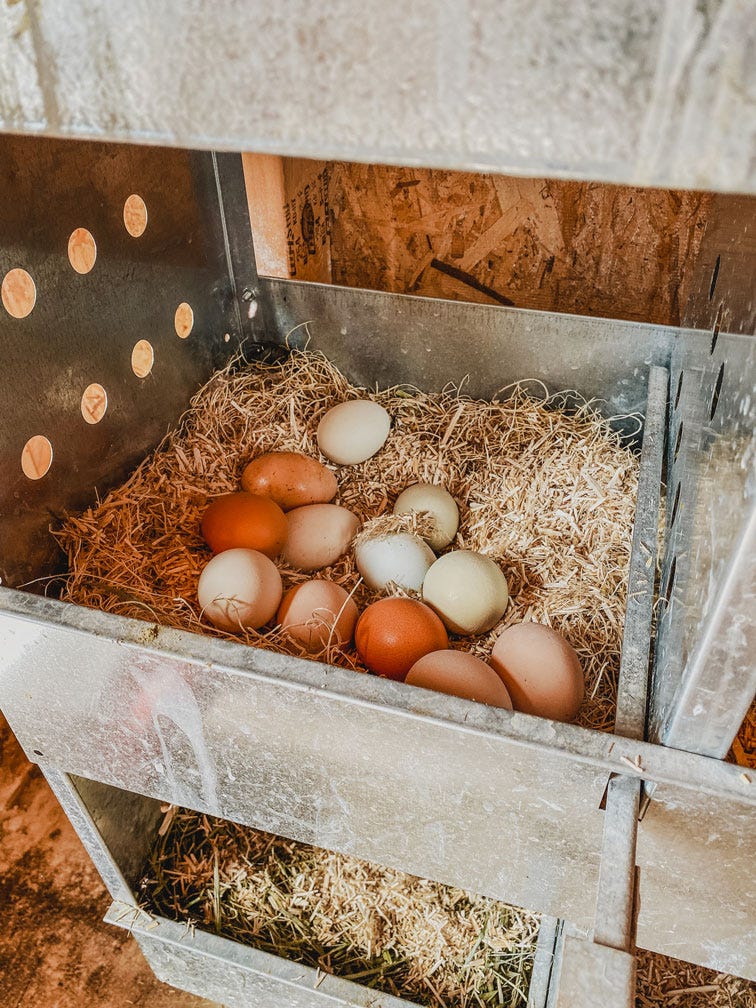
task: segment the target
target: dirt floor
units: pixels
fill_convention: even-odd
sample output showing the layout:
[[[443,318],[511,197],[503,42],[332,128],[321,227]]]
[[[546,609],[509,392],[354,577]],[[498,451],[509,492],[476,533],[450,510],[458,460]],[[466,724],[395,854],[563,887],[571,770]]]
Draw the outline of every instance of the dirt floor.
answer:
[[[173,1008],[214,1008],[209,1002],[159,983],[145,962],[135,941],[125,932],[101,922],[109,903],[108,895],[81,844],[38,769],[27,761],[4,720],[0,717],[0,1005],[4,1008]]]

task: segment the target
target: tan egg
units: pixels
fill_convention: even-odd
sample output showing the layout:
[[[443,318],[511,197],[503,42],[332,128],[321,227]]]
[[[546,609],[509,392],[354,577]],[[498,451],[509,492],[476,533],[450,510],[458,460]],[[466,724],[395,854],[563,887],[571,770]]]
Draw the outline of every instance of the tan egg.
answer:
[[[374,455],[384,445],[390,430],[391,418],[384,408],[372,400],[354,400],[337,405],[329,410],[320,421],[317,432],[318,446],[323,455],[340,465],[353,465],[361,463]]]
[[[245,491],[270,498],[285,511],[310,504],[330,502],[338,492],[337,476],[317,460],[301,453],[289,452],[270,452],[257,457],[248,464],[242,473],[241,484]]]
[[[504,683],[493,669],[479,658],[469,653],[452,650],[442,650],[430,653],[421,658],[412,666],[405,680],[408,684],[497,707],[512,710],[512,702]]]
[[[358,615],[357,606],[346,590],[336,583],[325,580],[310,580],[291,589],[285,594],[278,612],[277,620],[286,633],[300,644],[309,652],[315,654],[322,652],[329,644],[337,646],[347,644],[351,641]]]
[[[274,616],[281,600],[282,584],[278,570],[270,559],[259,551],[241,548],[220,552],[210,560],[201,573],[198,585],[198,600],[204,614],[216,627],[231,632],[239,632],[243,628],[259,629]]]
[[[492,629],[501,618],[506,608],[508,600],[508,590],[505,576],[497,564],[490,558],[468,550],[455,550],[437,559],[428,572],[423,583],[423,600],[437,612],[448,629],[460,635],[476,635]]]
[[[331,565],[347,552],[359,528],[359,521],[351,511],[340,506],[326,503],[309,505],[287,512],[288,537],[283,553],[284,562],[295,569],[303,571],[315,571]]]
[[[391,583],[407,590],[420,591],[426,573],[435,560],[435,555],[424,540],[410,533],[399,532],[361,541],[355,549],[355,563],[367,586],[376,591],[385,591]]]
[[[523,622],[506,628],[497,639],[492,650],[491,664],[509,691],[515,710],[559,721],[570,722],[576,717],[584,697],[584,675],[578,656],[565,638],[554,629],[532,622]]]
[[[427,512],[431,516],[434,526],[432,533],[425,537],[430,547],[437,552],[443,549],[453,541],[459,527],[459,509],[454,499],[444,487],[423,483],[419,483],[408,487],[399,495],[394,506],[394,514],[415,513]]]

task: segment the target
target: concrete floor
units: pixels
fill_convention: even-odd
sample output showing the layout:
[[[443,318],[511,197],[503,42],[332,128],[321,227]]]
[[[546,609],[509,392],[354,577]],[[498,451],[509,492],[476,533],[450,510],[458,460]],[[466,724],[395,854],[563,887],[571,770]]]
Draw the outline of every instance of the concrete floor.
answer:
[[[164,985],[153,976],[134,940],[125,932],[101,922],[110,898],[77,837],[38,769],[28,762],[0,714],[0,1005],[4,1008],[173,1008],[213,1008],[212,1003]]]

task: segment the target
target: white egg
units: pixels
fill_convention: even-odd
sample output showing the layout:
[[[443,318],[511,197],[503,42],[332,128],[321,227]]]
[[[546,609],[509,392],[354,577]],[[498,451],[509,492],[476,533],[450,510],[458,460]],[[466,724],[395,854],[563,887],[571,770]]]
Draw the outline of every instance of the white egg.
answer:
[[[435,560],[435,555],[424,540],[408,532],[399,532],[362,541],[355,549],[355,560],[360,573],[368,586],[377,591],[385,591],[390,581],[406,590],[420,591],[427,572]]]
[[[471,551],[457,550],[437,559],[425,577],[422,590],[423,601],[435,610],[449,630],[460,635],[474,635],[482,633],[494,627],[505,611],[508,600],[508,589],[506,579],[500,568],[492,559]]]
[[[425,539],[434,551],[438,551],[449,545],[455,537],[459,524],[459,511],[455,500],[444,487],[423,483],[418,483],[406,488],[399,496],[394,506],[394,514],[429,512],[434,522],[434,529]]]
[[[259,629],[275,616],[282,596],[282,583],[278,570],[268,557],[255,550],[236,548],[219,553],[210,560],[201,573],[198,585],[198,599],[204,615],[218,628],[232,632],[239,632],[241,628]]]
[[[363,462],[379,451],[386,441],[390,429],[391,419],[385,408],[370,400],[353,400],[335,406],[324,415],[318,426],[317,437],[319,449],[330,460],[341,465],[353,465]]]

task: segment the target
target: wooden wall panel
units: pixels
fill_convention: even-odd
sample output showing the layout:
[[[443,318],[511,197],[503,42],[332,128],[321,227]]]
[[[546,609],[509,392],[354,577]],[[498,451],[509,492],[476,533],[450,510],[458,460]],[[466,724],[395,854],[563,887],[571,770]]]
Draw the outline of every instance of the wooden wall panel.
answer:
[[[289,276],[379,290],[514,305],[518,307],[604,316],[677,325],[689,294],[693,270],[713,197],[702,192],[643,189],[589,182],[535,179],[412,168],[283,159]],[[261,272],[288,275],[268,268],[264,260],[259,263]]]

